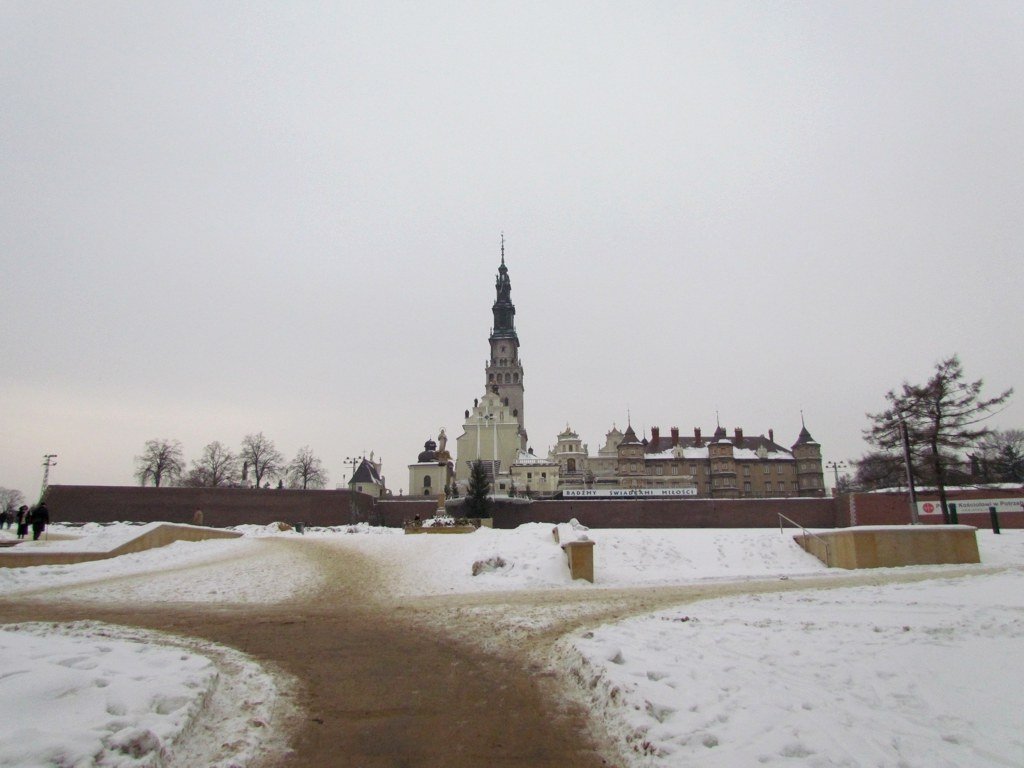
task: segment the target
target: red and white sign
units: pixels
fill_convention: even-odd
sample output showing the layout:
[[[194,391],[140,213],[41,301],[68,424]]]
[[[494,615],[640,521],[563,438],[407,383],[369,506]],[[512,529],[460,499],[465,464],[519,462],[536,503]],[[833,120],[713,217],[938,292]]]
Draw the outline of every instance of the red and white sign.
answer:
[[[958,515],[968,513],[983,513],[988,514],[990,507],[995,507],[998,514],[1017,512],[1024,512],[1024,498],[1003,498],[1001,499],[952,499],[947,502],[951,505],[955,504]],[[919,513],[923,515],[937,515],[942,513],[941,505],[934,501],[918,502]]]

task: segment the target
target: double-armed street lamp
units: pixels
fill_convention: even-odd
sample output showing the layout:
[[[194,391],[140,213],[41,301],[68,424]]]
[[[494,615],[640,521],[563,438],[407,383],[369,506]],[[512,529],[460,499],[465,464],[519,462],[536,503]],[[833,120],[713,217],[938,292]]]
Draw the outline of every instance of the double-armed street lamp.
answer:
[[[833,469],[835,478],[835,486],[836,492],[838,492],[839,482],[839,475],[838,473],[840,468],[846,468],[847,464],[842,461],[828,461],[825,466],[829,468]]]

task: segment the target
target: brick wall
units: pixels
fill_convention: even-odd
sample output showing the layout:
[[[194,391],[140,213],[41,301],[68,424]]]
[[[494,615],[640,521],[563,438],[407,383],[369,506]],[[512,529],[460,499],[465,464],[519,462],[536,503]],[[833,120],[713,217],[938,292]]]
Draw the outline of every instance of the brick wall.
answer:
[[[281,522],[322,526],[346,524],[354,520],[396,527],[415,516],[432,517],[436,508],[436,500],[407,498],[379,500],[346,490],[316,491],[222,488],[143,488],[127,486],[77,486],[53,485],[47,491],[47,501],[53,522],[158,521],[192,523],[195,508],[203,509],[204,524],[216,527]],[[496,502],[493,513],[495,528],[512,528],[528,522],[563,523],[575,518],[589,527],[627,528],[776,527],[780,513],[807,527],[826,528],[849,526],[855,509],[857,525],[899,525],[911,522],[906,493],[857,493],[835,499],[651,499],[547,500],[530,503]],[[1024,490],[977,490],[950,492],[950,499],[1022,497]],[[1024,528],[1024,512],[999,514],[1001,527]],[[960,522],[982,528],[991,527],[988,514],[961,514]],[[922,523],[941,523],[941,516],[923,516]],[[935,494],[921,494],[920,499],[937,501]]]
[[[203,510],[204,525],[218,527],[246,524],[267,524],[278,521],[293,524],[297,522],[321,526],[348,524],[353,518],[353,511],[359,520],[368,520],[373,508],[373,499],[367,495],[341,490],[294,490],[223,488],[145,488],[126,486],[86,486],[52,485],[47,490],[46,499],[52,522],[112,522],[119,521],[192,523],[196,508]]]
[[[912,522],[909,498],[906,492],[892,493],[858,493],[846,495],[838,499],[838,522],[840,526],[857,525],[906,525]],[[947,494],[949,502],[966,499],[1024,498],[1024,489],[971,489],[951,491]],[[959,514],[959,523],[987,529],[991,528],[990,516],[985,513]],[[1024,528],[1024,512],[1018,513],[999,513],[1000,528]],[[939,524],[943,523],[941,515],[921,515],[920,522],[927,524]],[[932,492],[918,493],[918,501],[933,501],[938,507],[938,495]]]

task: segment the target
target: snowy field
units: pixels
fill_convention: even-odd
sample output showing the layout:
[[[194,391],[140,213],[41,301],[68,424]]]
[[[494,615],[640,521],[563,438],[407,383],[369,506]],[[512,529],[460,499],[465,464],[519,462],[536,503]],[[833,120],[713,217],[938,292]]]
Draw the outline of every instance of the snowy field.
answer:
[[[988,766],[1024,765],[1024,721],[1018,701],[1024,681],[1024,531],[1007,531],[1001,536],[978,532],[983,562],[975,575],[902,584],[746,596],[694,603],[681,609],[601,627],[562,640],[554,663],[574,677],[587,704],[627,746],[626,757],[636,766]],[[830,579],[849,573],[827,569],[777,530],[562,530],[595,540],[596,584],[569,581],[563,555],[546,525],[527,525],[513,531],[482,530],[470,535],[407,535],[387,529],[313,529],[304,536],[247,526],[241,539],[183,543],[103,562],[0,570],[0,591],[45,600],[59,588],[73,588],[75,600],[275,603],[315,589],[321,574],[294,555],[312,541],[403,565],[388,587],[395,597],[499,591],[638,587],[763,578]],[[287,683],[229,649],[121,628],[80,624],[0,626],[0,654],[6,661],[0,680],[0,701],[8,702],[0,744],[0,765],[243,765],[267,746],[275,703]],[[139,526],[52,527],[51,534],[80,536],[79,542],[47,541],[18,546],[105,549],[140,531]],[[208,712],[217,699],[220,709],[209,720],[233,738],[197,729],[195,712]],[[298,550],[267,546],[271,534],[296,543]],[[34,730],[37,722],[57,719],[68,727]],[[932,571],[942,574],[943,566],[878,572]],[[474,578],[473,563],[493,564]],[[222,743],[238,747],[231,753],[216,750]],[[244,718],[229,702],[246,705]]]

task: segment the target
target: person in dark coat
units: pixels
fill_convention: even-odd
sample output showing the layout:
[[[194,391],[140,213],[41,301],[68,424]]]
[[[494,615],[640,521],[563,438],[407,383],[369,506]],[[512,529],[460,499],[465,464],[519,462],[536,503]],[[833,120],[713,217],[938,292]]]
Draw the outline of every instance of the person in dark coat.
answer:
[[[46,526],[49,522],[49,512],[44,502],[40,502],[38,506],[33,510],[30,517],[33,534],[33,541],[38,540],[40,536],[45,530]]]
[[[17,529],[16,533],[18,539],[22,539],[26,537],[29,523],[29,511],[27,506],[22,505],[17,512],[16,517]]]

